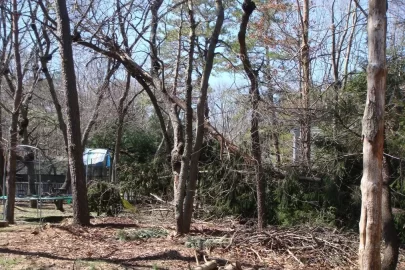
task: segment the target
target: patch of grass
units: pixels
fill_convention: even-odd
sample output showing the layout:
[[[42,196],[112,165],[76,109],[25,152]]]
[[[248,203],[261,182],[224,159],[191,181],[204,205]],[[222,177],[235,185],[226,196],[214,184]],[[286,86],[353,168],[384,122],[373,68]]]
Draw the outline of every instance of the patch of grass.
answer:
[[[19,258],[12,258],[0,257],[0,265],[2,269],[8,269],[12,267],[17,265],[23,261],[23,259]]]
[[[121,230],[117,231],[117,238],[122,241],[127,241],[143,239],[156,238],[160,238],[165,237],[169,234],[168,233],[165,229],[156,227],[152,228],[138,229]]]
[[[79,268],[76,269],[96,270],[106,269],[105,268],[105,263],[102,261],[90,261],[82,260],[78,259],[80,260],[76,260],[74,264],[74,265]]]

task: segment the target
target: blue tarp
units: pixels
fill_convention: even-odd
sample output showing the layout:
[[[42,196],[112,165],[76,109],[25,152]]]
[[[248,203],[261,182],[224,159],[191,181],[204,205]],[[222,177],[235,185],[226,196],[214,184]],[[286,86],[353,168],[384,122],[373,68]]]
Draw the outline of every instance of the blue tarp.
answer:
[[[85,166],[89,165],[97,167],[102,166],[110,167],[111,163],[111,158],[110,153],[108,149],[94,149],[86,148],[83,154],[83,161]]]

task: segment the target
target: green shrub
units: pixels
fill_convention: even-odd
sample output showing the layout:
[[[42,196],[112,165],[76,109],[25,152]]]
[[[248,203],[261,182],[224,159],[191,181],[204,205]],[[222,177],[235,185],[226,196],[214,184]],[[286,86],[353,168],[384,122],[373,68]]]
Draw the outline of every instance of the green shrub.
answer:
[[[107,216],[114,216],[118,214],[121,210],[123,205],[122,206],[122,201],[120,195],[119,189],[115,186],[107,182],[99,181],[95,181],[90,183],[88,187],[88,202],[90,211],[95,212],[99,215],[106,212]]]
[[[123,230],[119,230],[117,233],[117,238],[122,241],[127,241],[143,239],[156,238],[162,238],[167,236],[169,232],[162,228],[154,227],[155,228],[135,229]]]

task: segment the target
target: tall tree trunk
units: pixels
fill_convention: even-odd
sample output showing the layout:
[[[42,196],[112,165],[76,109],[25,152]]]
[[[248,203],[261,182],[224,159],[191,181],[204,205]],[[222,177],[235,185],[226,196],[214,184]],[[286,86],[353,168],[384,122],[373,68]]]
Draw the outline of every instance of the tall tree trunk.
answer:
[[[382,189],[382,235],[385,243],[385,247],[383,251],[382,270],[395,270],[397,265],[398,259],[400,242],[398,236],[395,226],[393,217],[392,213],[391,200],[390,184],[392,183],[393,179],[391,176],[391,166],[390,161],[388,157],[384,156],[383,159],[383,167],[382,178],[383,182]]]
[[[359,226],[360,234],[359,257],[359,263],[360,269],[381,269],[380,243],[381,243],[381,227],[382,173],[382,169],[384,137],[384,115],[385,105],[386,75],[387,71],[386,66],[386,0],[369,0],[368,31],[368,56],[367,79],[367,97],[362,124],[363,128],[363,176],[361,180],[361,185],[362,201],[360,222]]]
[[[332,25],[331,29],[332,33],[332,49],[331,54],[332,66],[334,83],[333,84],[334,95],[333,106],[333,139],[336,140],[337,138],[337,128],[338,130],[337,123],[338,111],[339,91],[340,87],[339,76],[339,59],[337,50],[336,45],[336,26],[334,20],[334,8],[335,0],[332,5],[332,12],[331,17],[332,21]]]
[[[56,12],[58,20],[58,25],[59,41],[62,66],[62,75],[66,102],[67,114],[67,125],[68,147],[69,161],[72,184],[73,210],[73,223],[79,225],[89,225],[90,223],[87,196],[87,188],[85,180],[85,174],[83,160],[82,156],[83,152],[81,141],[80,118],[78,98],[72,48],[72,42],[70,32],[70,22],[65,0],[56,0]]]
[[[4,169],[5,161],[4,154],[5,156],[6,151],[4,151],[4,147],[3,144],[0,144],[0,192],[1,195],[5,195],[5,191],[3,189],[4,173],[5,173]],[[2,120],[3,118],[2,113],[2,109],[0,106],[0,138],[3,138]],[[0,99],[1,101],[2,88],[1,83],[2,83],[0,78]],[[0,71],[1,73],[1,69]]]
[[[14,216],[15,196],[16,190],[15,191],[16,168],[16,149],[18,142],[18,123],[19,107],[21,103],[22,98],[23,82],[22,66],[21,65],[19,31],[18,23],[20,15],[18,8],[17,0],[13,0],[13,12],[12,19],[14,55],[16,68],[17,82],[16,88],[14,94],[14,101],[12,114],[11,119],[10,131],[9,150],[8,157],[7,180],[7,196],[5,216],[6,221],[10,223],[14,223]]]
[[[5,63],[7,47],[8,39],[5,39],[7,31],[5,20],[4,21],[5,13],[4,15],[5,10],[3,9],[4,10],[0,10],[0,32],[3,36],[1,54],[0,59],[1,63]],[[0,185],[1,195],[5,195],[5,190],[3,190],[3,184],[5,171],[4,170],[5,159],[4,156],[6,153],[3,144],[0,144]],[[2,119],[3,121],[3,110],[0,105],[0,138],[3,138]],[[3,86],[2,82],[3,76],[0,76],[0,101],[3,93]],[[0,67],[0,74],[4,74],[4,69],[7,67],[4,66]]]
[[[224,9],[222,0],[216,0],[217,17],[214,29],[210,39],[208,50],[200,87],[200,96],[197,105],[196,135],[191,157],[189,180],[187,187],[187,189],[184,210],[184,229],[186,233],[190,230],[191,221],[193,210],[193,206],[196,188],[199,166],[199,162],[203,140],[204,134],[205,113],[207,98],[207,94],[211,72],[215,55],[215,50],[222,27],[224,19]]]
[[[173,148],[171,152],[171,163],[173,175],[173,182],[174,196],[175,208],[176,230],[178,234],[184,233],[183,220],[183,204],[179,202],[185,200],[180,198],[185,196],[181,191],[180,184],[180,176],[182,163],[181,163],[184,150],[184,139],[183,130],[180,119],[179,120],[177,105],[172,103],[169,113],[170,118],[173,130],[173,138],[174,136]]]
[[[145,79],[142,75],[131,72],[131,69],[127,69],[135,79],[143,86],[151,101],[157,115],[164,139],[165,139],[167,155],[172,157],[172,146],[169,134],[168,133],[160,106],[159,106],[156,94],[164,93],[166,91],[163,84],[159,79],[159,74],[164,68],[161,64],[158,57],[158,50],[156,42],[158,22],[159,20],[158,12],[164,0],[156,0],[151,3],[150,10],[152,15],[150,40],[151,64],[151,71],[150,82],[145,81]],[[159,91],[157,93],[151,90],[151,86]],[[171,102],[166,103],[171,105]],[[169,111],[172,109],[169,107]],[[177,146],[173,146],[174,148]]]
[[[130,88],[130,82],[131,76],[128,72],[127,79],[125,89],[123,95],[120,97],[118,106],[117,110],[118,116],[118,120],[116,136],[115,143],[114,151],[113,164],[113,170],[111,175],[112,177],[111,182],[115,183],[117,180],[116,170],[117,166],[119,163],[121,144],[122,136],[123,132],[124,118],[125,120],[126,111],[124,108],[124,102],[126,101]]]
[[[24,145],[29,145],[28,130],[28,123],[29,125],[28,114],[29,104],[32,97],[31,93],[27,93],[24,98],[20,106],[20,111],[19,122],[18,124],[19,128],[18,133],[22,138],[21,143]],[[28,148],[23,150],[27,151],[24,153],[23,160],[24,164],[27,169],[28,187],[28,195],[36,195],[37,193],[35,189],[36,176],[35,173],[35,154],[32,149]],[[30,208],[37,208],[37,200],[30,200]],[[36,85],[36,79],[34,83]]]
[[[255,177],[256,181],[257,197],[258,226],[258,230],[261,231],[265,225],[265,185],[261,157],[261,150],[259,128],[259,115],[258,110],[259,100],[258,77],[258,73],[251,65],[247,51],[246,42],[246,34],[248,22],[251,15],[256,8],[256,6],[254,2],[250,0],[244,0],[242,5],[243,13],[238,35],[238,39],[240,46],[240,53],[243,66],[246,73],[250,81],[250,87],[249,91],[252,109],[251,120],[251,127],[250,131],[251,139],[251,149],[254,159]]]
[[[272,130],[271,135],[274,148],[274,150],[276,158],[276,163],[277,167],[281,167],[281,156],[279,140],[278,123],[275,104],[274,99],[274,94],[271,82],[272,77],[271,76],[271,72],[269,51],[269,47],[267,45],[266,47],[266,57],[267,73],[266,80],[267,78],[268,91],[268,95],[271,113],[271,126]]]
[[[309,42],[309,0],[303,0],[302,13],[300,6],[299,9],[299,14],[301,21],[302,34],[301,37],[301,56],[302,78],[301,101],[302,114],[300,121],[301,149],[301,155],[302,161],[304,166],[310,166],[311,152],[311,125],[310,102],[310,98],[309,94],[310,88],[310,65]],[[298,6],[299,6],[298,0],[297,0]]]
[[[192,129],[193,121],[192,96],[193,87],[192,85],[193,63],[195,44],[195,35],[196,23],[194,17],[194,13],[193,0],[188,0],[188,10],[190,27],[189,38],[189,44],[187,72],[186,85],[186,99],[185,122],[185,138],[184,149],[181,161],[181,168],[179,178],[178,195],[176,203],[178,215],[176,215],[177,231],[179,233],[185,232],[185,226],[183,226],[184,222],[183,216],[183,209],[185,194],[185,189],[187,181],[189,176],[190,168],[190,159],[192,151],[193,137],[193,127]]]

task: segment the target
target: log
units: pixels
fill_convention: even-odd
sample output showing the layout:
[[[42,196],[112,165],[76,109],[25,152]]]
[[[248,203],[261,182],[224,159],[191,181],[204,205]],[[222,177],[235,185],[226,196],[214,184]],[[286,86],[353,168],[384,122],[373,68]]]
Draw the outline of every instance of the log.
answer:
[[[198,266],[192,269],[195,270],[213,270],[217,268],[217,264],[215,260],[211,260],[213,261],[209,261],[202,265]]]

